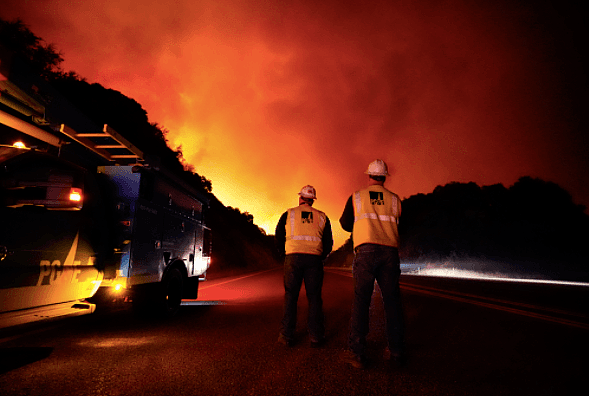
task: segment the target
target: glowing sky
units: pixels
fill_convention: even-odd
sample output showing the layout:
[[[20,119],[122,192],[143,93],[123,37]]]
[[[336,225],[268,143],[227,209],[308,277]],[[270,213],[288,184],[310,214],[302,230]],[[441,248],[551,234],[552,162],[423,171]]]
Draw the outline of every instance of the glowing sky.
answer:
[[[524,174],[556,182],[571,193],[576,203],[589,205],[587,114],[586,44],[576,34],[586,30],[574,8],[565,14],[551,8],[546,1],[437,1],[407,1],[151,0],[3,0],[0,15],[4,19],[21,18],[35,34],[56,45],[65,57],[64,70],[73,70],[88,80],[119,91],[141,103],[151,120],[166,128],[173,147],[181,145],[185,156],[200,174],[213,181],[213,192],[223,203],[253,214],[255,223],[272,233],[282,211],[297,204],[297,193],[306,183],[316,186],[318,197],[315,207],[325,211],[332,221],[337,247],[348,237],[337,222],[349,195],[365,184],[364,171],[371,160],[381,158],[390,164],[392,176],[386,185],[402,197],[431,192],[435,187],[453,181],[511,185]]]

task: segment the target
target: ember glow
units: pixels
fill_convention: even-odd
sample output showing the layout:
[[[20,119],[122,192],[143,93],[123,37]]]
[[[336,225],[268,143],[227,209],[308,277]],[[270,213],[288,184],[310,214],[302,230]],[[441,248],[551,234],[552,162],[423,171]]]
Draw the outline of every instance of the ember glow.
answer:
[[[586,47],[579,37],[582,18],[575,16],[574,8],[554,9],[550,2],[464,1],[313,1],[157,0],[86,1],[54,0],[4,0],[0,12],[2,19],[21,18],[35,34],[54,44],[64,54],[64,70],[73,70],[88,80],[119,91],[141,103],[151,120],[166,128],[172,148],[181,146],[186,159],[201,174],[212,181],[214,193],[223,203],[253,214],[255,223],[271,234],[283,210],[297,204],[297,192],[308,183],[317,188],[317,208],[326,212],[333,224],[337,248],[348,236],[337,223],[349,194],[364,185],[366,164],[378,157],[387,161],[393,172],[387,186],[402,197],[431,192],[435,187],[452,181],[510,185],[525,174],[557,183],[570,192],[577,203],[589,206],[589,185],[586,180],[588,142],[581,132],[588,130],[584,114],[587,108]]]

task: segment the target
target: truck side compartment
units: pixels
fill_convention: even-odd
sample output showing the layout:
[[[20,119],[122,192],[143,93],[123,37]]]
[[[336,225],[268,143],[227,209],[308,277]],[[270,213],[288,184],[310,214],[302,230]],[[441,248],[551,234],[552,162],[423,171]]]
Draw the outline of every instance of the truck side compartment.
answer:
[[[92,189],[87,172],[73,164],[43,154],[10,147],[0,147],[0,252],[0,328],[56,316],[85,314],[94,311],[94,305],[79,302],[91,296],[98,290],[103,275],[97,262],[97,252],[101,251],[100,217],[95,216],[95,203],[90,199],[83,205],[80,199]]]

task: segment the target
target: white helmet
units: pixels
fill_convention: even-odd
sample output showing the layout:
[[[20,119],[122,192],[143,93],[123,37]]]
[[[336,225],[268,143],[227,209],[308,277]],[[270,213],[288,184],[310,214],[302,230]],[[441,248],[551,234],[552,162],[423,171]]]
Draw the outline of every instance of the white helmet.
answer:
[[[304,198],[316,200],[316,191],[314,187],[310,185],[307,185],[303,187],[299,193],[300,196]]]
[[[383,160],[377,159],[375,160],[369,164],[367,171],[365,173],[369,175],[376,176],[387,176],[389,175],[388,170],[388,168],[386,164]]]

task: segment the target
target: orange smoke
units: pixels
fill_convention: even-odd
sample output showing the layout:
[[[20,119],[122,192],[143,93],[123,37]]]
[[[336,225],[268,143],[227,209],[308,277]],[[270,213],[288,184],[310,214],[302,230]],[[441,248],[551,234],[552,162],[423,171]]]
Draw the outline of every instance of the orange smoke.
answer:
[[[317,208],[325,211],[332,221],[337,247],[349,236],[337,224],[347,197],[365,183],[363,171],[375,157],[386,160],[394,172],[386,185],[403,198],[454,181],[510,185],[524,174],[554,181],[570,191],[579,203],[589,204],[589,188],[585,180],[587,141],[582,139],[580,120],[587,102],[575,102],[575,95],[586,90],[586,77],[576,58],[583,50],[573,48],[572,25],[555,17],[552,9],[531,4],[448,2],[297,2],[177,1],[171,2],[136,0],[109,2],[38,1],[34,7],[19,0],[9,0],[0,12],[2,18],[21,17],[34,32],[63,51],[65,68],[135,99],[147,110],[150,120],[166,128],[171,147],[181,146],[186,160],[213,183],[213,192],[223,203],[253,214],[254,222],[272,234],[281,212],[297,204],[297,193],[306,183],[317,187]]]

